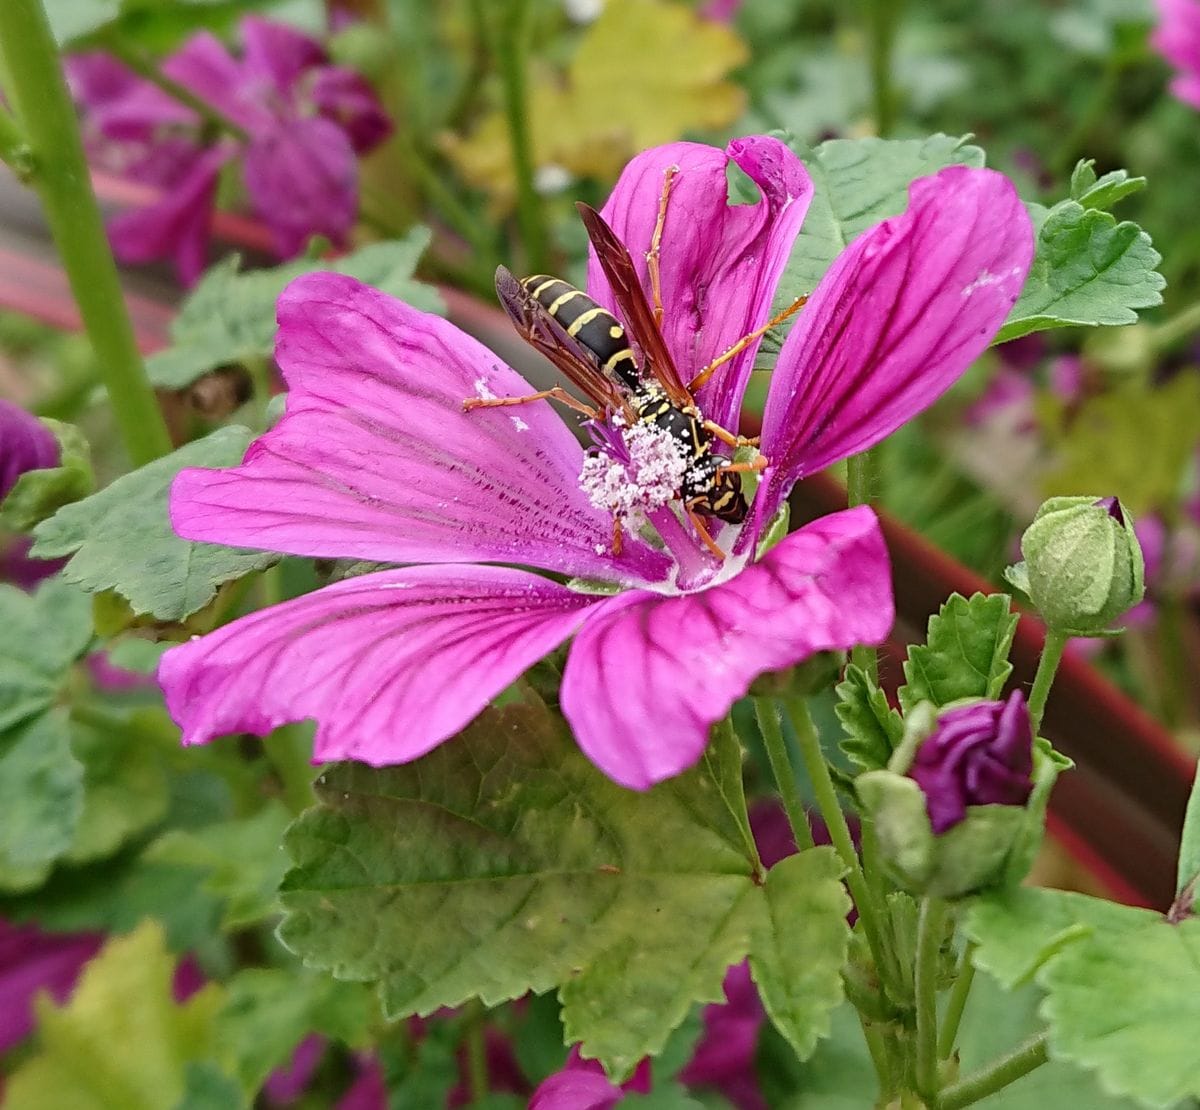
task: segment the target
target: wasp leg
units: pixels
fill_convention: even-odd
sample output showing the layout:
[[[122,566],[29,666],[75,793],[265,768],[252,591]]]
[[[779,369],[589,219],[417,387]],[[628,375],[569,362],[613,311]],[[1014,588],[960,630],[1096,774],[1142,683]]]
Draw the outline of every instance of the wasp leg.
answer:
[[[488,398],[472,397],[464,399],[462,403],[464,411],[487,407],[504,407],[520,405],[546,399],[556,400],[592,420],[598,420],[602,415],[598,410],[579,401],[560,387],[553,388],[520,397],[500,398]]]
[[[705,547],[722,562],[726,558],[725,552],[716,544],[699,515],[693,508],[694,500],[684,504],[685,512]]]
[[[623,528],[620,516],[614,515],[613,522],[612,542],[611,547],[613,556],[618,557],[622,554],[623,546]]]
[[[652,236],[650,249],[646,254],[647,265],[652,294],[655,323],[661,328],[664,312],[661,294],[661,283],[660,266],[661,242],[665,224],[669,195],[675,177],[679,171],[679,166],[671,165],[664,172],[664,180],[658,208],[656,223]]]
[[[770,465],[768,460],[764,456],[759,456],[751,462],[747,462],[731,463],[720,466],[720,473],[736,473],[759,472],[765,469]]]
[[[762,437],[744,437],[730,432],[714,422],[705,419],[702,425],[711,435],[732,447],[745,447],[749,446],[758,447]]]
[[[800,309],[808,300],[807,295],[797,298],[783,311],[771,319],[763,326],[744,336],[722,353],[699,372],[688,385],[688,390],[693,393],[705,384],[716,370],[770,330],[784,321]]]

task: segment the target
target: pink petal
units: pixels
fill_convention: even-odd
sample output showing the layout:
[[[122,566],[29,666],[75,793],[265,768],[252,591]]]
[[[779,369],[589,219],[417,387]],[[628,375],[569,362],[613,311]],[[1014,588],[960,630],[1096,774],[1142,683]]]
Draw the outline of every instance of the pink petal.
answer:
[[[147,206],[120,214],[109,222],[108,231],[114,252],[122,262],[143,263],[173,256],[180,281],[186,285],[193,285],[205,268],[215,195],[220,169],[233,153],[228,146],[221,145],[202,152],[173,188],[164,192],[160,199]]]
[[[263,130],[253,139],[246,152],[244,162],[244,181],[256,212],[270,228],[280,257],[291,258],[302,253],[311,235],[322,234],[342,248],[357,213],[357,162],[348,135],[337,125],[319,116],[288,121]]]
[[[762,450],[776,468],[760,511],[769,517],[797,479],[872,446],[935,401],[987,347],[1020,293],[1033,256],[1032,224],[1011,182],[995,171],[954,166],[912,183],[907,211],[866,231],[834,262],[788,335],[774,371],[764,415]]]
[[[767,321],[777,285],[813,194],[812,184],[802,163],[784,143],[764,135],[733,140],[725,151],[697,143],[675,143],[642,152],[625,167],[602,213],[631,252],[649,298],[650,285],[645,258],[656,223],[666,168],[677,165],[663,232],[661,259],[664,337],[685,383],[723,351]],[[706,416],[726,427],[736,428],[742,397],[758,346],[757,341],[720,369],[698,397]],[[730,159],[758,185],[764,197],[752,205],[728,205],[726,169]],[[601,304],[614,308],[609,288],[593,252],[589,259],[588,290]]]
[[[221,41],[209,32],[201,31],[191,36],[181,49],[166,59],[162,68],[167,75],[184,86],[229,119],[251,131],[263,125],[271,118],[260,89],[248,81],[245,69],[229,52]]]
[[[314,763],[351,758],[377,766],[407,762],[421,756],[468,724],[498,693],[569,636],[596,599],[517,569],[475,566],[423,567],[380,572],[348,579],[274,607],[261,610],[166,652],[157,672],[172,717],[183,731],[183,744],[198,744],[236,731],[264,735],[280,724],[313,718],[317,721]]]
[[[498,396],[521,396],[533,390],[495,355],[442,319],[418,311],[351,278],[334,274],[311,274],[295,280],[280,297],[277,360],[290,386],[286,414],[276,427],[252,444],[241,466],[221,471],[184,470],[175,481],[170,506],[175,531],[186,538],[320,557],[402,562],[502,562],[534,565],[568,574],[646,581],[666,577],[670,560],[630,535],[619,558],[611,554],[611,519],[591,506],[578,486],[583,450],[549,403],[464,413],[462,399],[488,391]]]
[[[819,651],[881,642],[892,626],[893,606],[888,555],[872,510],[862,507],[823,518],[792,534],[729,581],[697,593],[673,597],[634,591],[603,601],[584,623],[570,652],[562,681],[561,704],[582,749],[609,777],[626,786],[642,790],[691,766],[703,752],[711,725],[721,719],[759,674],[791,667]]]
[[[318,111],[346,131],[356,152],[364,153],[374,148],[392,132],[392,124],[381,103],[368,83],[358,74],[348,69],[334,66],[324,66],[314,72],[310,95]]]
[[[247,74],[258,79],[265,78],[273,82],[279,91],[287,93],[302,73],[311,67],[321,65],[329,59],[319,43],[293,27],[254,16],[245,16],[240,23],[240,34],[243,47],[243,64]]]

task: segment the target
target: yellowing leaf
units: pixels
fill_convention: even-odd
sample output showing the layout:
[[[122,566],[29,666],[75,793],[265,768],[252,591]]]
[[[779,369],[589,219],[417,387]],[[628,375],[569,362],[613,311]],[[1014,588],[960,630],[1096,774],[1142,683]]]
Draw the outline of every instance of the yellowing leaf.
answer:
[[[86,968],[71,999],[60,1009],[43,995],[37,1005],[41,1051],[16,1071],[6,1088],[5,1110],[171,1110],[184,1094],[187,1064],[210,1055],[214,1019],[222,1001],[222,990],[214,984],[204,988],[182,1005],[174,1001],[172,987],[175,959],[166,949],[161,927],[147,920],[131,934],[113,939]]]
[[[718,129],[732,123],[744,108],[744,92],[725,77],[748,57],[745,45],[729,27],[700,19],[690,7],[667,0],[608,0],[602,15],[588,28],[565,73],[545,73],[532,80],[529,96],[531,137],[535,167],[559,166],[578,176],[612,179],[631,156],[644,148],[681,138],[688,131]],[[489,192],[498,210],[511,206],[516,187],[506,124],[501,112],[488,115],[468,138],[446,137],[447,152],[470,184]]]

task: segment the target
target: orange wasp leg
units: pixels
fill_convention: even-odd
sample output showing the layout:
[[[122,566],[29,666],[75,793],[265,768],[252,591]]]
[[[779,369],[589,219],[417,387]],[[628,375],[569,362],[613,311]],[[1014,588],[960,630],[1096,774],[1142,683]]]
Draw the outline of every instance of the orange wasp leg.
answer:
[[[690,501],[684,505],[685,512],[705,547],[722,562],[726,558],[725,552],[716,544],[699,515],[694,510]]]
[[[711,435],[732,447],[745,447],[749,446],[758,447],[762,437],[744,437],[730,432],[714,422],[706,420],[701,424]]]
[[[719,470],[723,473],[736,473],[759,472],[769,466],[769,462],[764,456],[760,456],[751,462],[733,463],[722,465]]]
[[[656,223],[652,236],[650,248],[646,254],[648,272],[652,293],[655,324],[661,329],[664,312],[661,293],[661,285],[660,262],[662,237],[665,225],[669,195],[674,179],[679,172],[679,167],[671,165],[664,172],[664,180],[658,208]]]
[[[698,373],[687,386],[688,390],[693,393],[705,384],[716,370],[770,330],[783,322],[801,308],[808,300],[807,295],[797,298],[784,310],[758,329],[744,336],[727,349]]]
[[[614,515],[613,520],[612,547],[612,553],[614,557],[618,557],[622,554],[623,546],[623,531],[621,518]]]
[[[601,414],[598,410],[576,399],[559,386],[521,397],[501,398],[487,398],[473,397],[464,399],[462,403],[464,411],[487,407],[504,407],[520,405],[546,399],[556,400],[592,420],[600,419]]]

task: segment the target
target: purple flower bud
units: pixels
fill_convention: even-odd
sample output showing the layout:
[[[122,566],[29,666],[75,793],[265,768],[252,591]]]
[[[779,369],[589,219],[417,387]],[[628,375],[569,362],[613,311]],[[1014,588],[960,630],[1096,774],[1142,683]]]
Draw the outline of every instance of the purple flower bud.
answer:
[[[992,804],[1023,806],[1031,793],[1033,732],[1022,692],[1014,691],[1006,701],[982,701],[942,713],[935,730],[918,748],[909,776],[918,783],[926,797],[927,810],[934,833],[940,835],[966,818],[966,806]]]
[[[22,474],[30,470],[49,468],[58,466],[60,455],[58,443],[53,433],[37,418],[14,404],[0,399],[0,502],[6,497]]]

